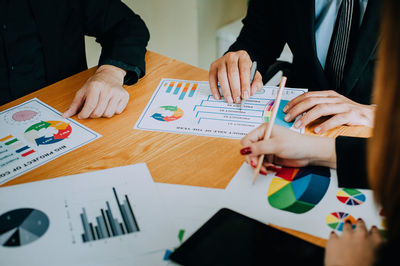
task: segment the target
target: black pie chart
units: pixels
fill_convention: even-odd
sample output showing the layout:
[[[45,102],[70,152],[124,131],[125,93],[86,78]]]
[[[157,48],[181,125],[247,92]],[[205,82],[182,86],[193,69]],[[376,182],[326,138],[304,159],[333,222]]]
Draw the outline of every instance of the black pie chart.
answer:
[[[41,237],[45,234],[49,226],[49,219],[46,214],[39,210],[30,208],[21,208],[12,210],[0,215],[0,245],[4,247],[19,247],[30,243],[35,241]]]

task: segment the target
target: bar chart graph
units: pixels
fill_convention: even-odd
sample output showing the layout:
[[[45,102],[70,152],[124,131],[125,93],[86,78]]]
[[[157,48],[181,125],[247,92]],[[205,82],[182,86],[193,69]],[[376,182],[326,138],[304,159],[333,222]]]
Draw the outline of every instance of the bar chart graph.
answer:
[[[114,187],[112,189],[115,200],[119,210],[112,210],[109,201],[105,201],[105,208],[99,209],[99,215],[95,218],[93,222],[90,222],[85,208],[82,208],[82,213],[80,213],[80,217],[82,224],[83,229],[82,240],[85,243],[98,240],[139,232],[140,230],[132,208],[132,206],[127,195],[124,196],[121,203],[116,190]],[[114,214],[119,211],[121,218],[122,216],[122,221],[119,221]]]
[[[177,82],[173,81],[169,82],[170,81],[165,81],[162,86],[163,87],[165,88],[165,93],[170,94],[178,96],[178,100],[182,101],[183,100],[188,97],[191,98],[194,96],[199,84],[198,83],[188,82]],[[176,83],[176,88],[175,86]]]

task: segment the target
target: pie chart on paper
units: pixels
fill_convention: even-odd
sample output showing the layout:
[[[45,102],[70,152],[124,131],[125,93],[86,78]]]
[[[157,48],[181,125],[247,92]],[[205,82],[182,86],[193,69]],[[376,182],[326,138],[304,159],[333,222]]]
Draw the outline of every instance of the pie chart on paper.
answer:
[[[363,204],[366,200],[366,196],[361,192],[359,190],[355,189],[344,188],[344,189],[339,190],[336,195],[337,199],[341,202],[345,204],[350,206],[354,206]]]
[[[62,121],[41,121],[27,128],[24,133],[25,138],[31,142],[39,146],[42,145],[47,145],[59,142],[63,140],[68,138],[72,131],[70,124]]]
[[[45,234],[49,227],[49,220],[46,214],[41,211],[35,209],[27,208],[22,208],[20,209],[15,209],[0,215],[0,245],[4,247],[18,247],[26,245],[39,239]]]
[[[335,230],[342,231],[343,231],[343,227],[346,222],[349,221],[352,225],[353,228],[355,228],[355,225],[356,221],[354,217],[347,213],[341,212],[333,212],[326,217],[326,222],[329,227]]]
[[[271,206],[280,210],[283,210],[294,213],[304,213],[310,210],[320,202],[328,189],[330,182],[330,168],[322,167],[311,166],[313,167],[295,168],[283,168],[278,171],[272,180],[268,189],[268,201]]]
[[[153,113],[151,116],[153,119],[164,122],[171,122],[177,120],[182,117],[183,117],[184,113],[182,109],[181,109],[177,106],[160,106],[160,107],[153,111]]]

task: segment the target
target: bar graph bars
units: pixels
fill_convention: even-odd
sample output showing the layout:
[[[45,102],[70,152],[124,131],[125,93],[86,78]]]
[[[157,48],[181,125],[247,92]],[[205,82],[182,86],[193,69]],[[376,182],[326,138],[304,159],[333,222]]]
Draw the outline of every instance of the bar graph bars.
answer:
[[[193,97],[198,87],[198,83],[194,83],[188,82],[187,83],[181,82],[176,82],[172,81],[164,84],[165,89],[166,88],[165,92],[168,93],[172,93],[173,95],[177,95],[179,100],[184,100],[185,96],[191,98]],[[175,86],[176,83],[176,88]]]
[[[84,233],[82,235],[82,240],[84,243],[118,236],[133,233],[140,231],[139,227],[138,225],[128,197],[127,195],[124,196],[122,205],[120,202],[116,189],[113,186],[113,192],[122,220],[121,222],[116,218],[114,216],[108,201],[105,202],[106,208],[100,210],[100,215],[96,217],[95,223],[89,222],[85,208],[82,208],[82,212],[80,216],[82,223]]]

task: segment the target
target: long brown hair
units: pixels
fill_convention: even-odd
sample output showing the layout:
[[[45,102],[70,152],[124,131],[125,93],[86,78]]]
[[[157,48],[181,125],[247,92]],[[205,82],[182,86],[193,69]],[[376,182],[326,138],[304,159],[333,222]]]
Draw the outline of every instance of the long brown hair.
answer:
[[[388,238],[400,239],[400,0],[383,0],[381,32],[382,40],[380,45],[379,52],[375,83],[374,101],[377,105],[377,110],[374,129],[374,135],[370,140],[368,148],[368,165],[369,181],[371,186],[374,191],[376,199],[381,205],[387,220]]]

